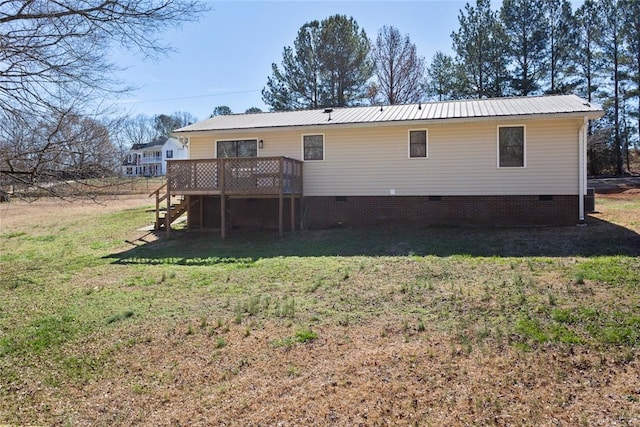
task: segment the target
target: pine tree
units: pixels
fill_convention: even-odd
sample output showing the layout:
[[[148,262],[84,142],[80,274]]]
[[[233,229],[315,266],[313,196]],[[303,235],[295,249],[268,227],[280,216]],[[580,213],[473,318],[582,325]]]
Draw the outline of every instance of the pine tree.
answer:
[[[262,92],[264,102],[276,111],[309,108],[317,108],[322,107],[321,80],[321,66],[319,56],[320,21],[313,21],[303,25],[298,32],[294,45],[295,51],[290,47],[285,47],[283,54],[282,71],[276,64],[272,64],[272,76],[268,77],[267,85]]]
[[[596,83],[599,66],[597,60],[599,53],[596,41],[600,38],[601,22],[598,8],[594,0],[587,0],[575,11],[576,33],[576,45],[574,50],[573,61],[576,67],[577,84],[576,88],[579,95],[591,103],[598,88]],[[601,173],[601,155],[604,139],[600,135],[594,136],[594,123],[589,121],[588,136],[588,166],[589,174],[593,176]]]
[[[576,25],[569,0],[547,0],[545,3],[545,12],[548,24],[548,43],[547,50],[548,54],[547,58],[548,74],[548,87],[545,92],[551,94],[570,93],[576,84],[575,79],[570,80],[573,70],[572,58],[576,43]]]
[[[457,61],[463,69],[468,86],[467,95],[479,98],[504,96],[504,83],[508,75],[506,68],[505,45],[504,32],[495,12],[491,10],[490,0],[477,0],[475,8],[467,3],[464,10],[459,12],[459,30],[451,34],[453,42],[453,48],[456,53]]]
[[[577,88],[581,96],[592,102],[594,93],[597,89],[596,80],[598,50],[597,40],[600,38],[601,22],[598,12],[598,8],[594,0],[585,0],[584,4],[578,8],[575,14],[576,20],[576,46],[573,61],[575,65],[579,81]]]
[[[547,53],[548,26],[544,16],[544,3],[540,0],[504,0],[500,14],[501,18],[508,40],[508,50],[511,61],[515,66],[515,71],[512,86],[515,94],[524,96],[538,92],[540,88],[540,83],[546,73],[545,60]]]
[[[263,101],[274,110],[290,110],[354,105],[366,97],[366,83],[372,75],[373,68],[369,59],[370,45],[364,30],[360,30],[355,20],[342,15],[335,15],[320,22],[314,21],[304,24],[299,31],[293,48],[285,46],[281,68],[276,64],[272,64],[272,75],[268,78],[266,87],[262,91]]]
[[[612,150],[615,160],[615,171],[620,177],[623,173],[623,143],[621,127],[621,83],[624,78],[623,65],[625,61],[624,40],[625,16],[619,0],[602,0],[599,4],[602,19],[601,24],[602,31],[598,40],[605,71],[609,77],[611,88],[605,104],[609,104],[608,113],[611,117],[613,128]]]
[[[225,105],[220,105],[222,106],[216,106],[213,111],[210,117],[220,116],[225,115],[229,115],[233,114],[231,108]]]
[[[436,52],[427,71],[427,76],[426,93],[432,99],[439,101],[464,98],[468,87],[463,70],[460,64],[456,63],[453,57],[442,52]]]
[[[627,45],[630,69],[630,79],[636,87],[628,91],[627,94],[630,98],[635,98],[636,111],[629,114],[636,117],[637,123],[637,137],[636,142],[640,144],[640,2],[636,0],[624,0],[621,5],[623,9],[626,23],[625,24],[624,35]]]
[[[318,51],[318,55],[322,69],[324,105],[340,107],[358,104],[362,99],[366,98],[367,92],[366,83],[373,74],[373,66],[369,59],[370,49],[370,44],[365,31],[360,29],[356,21],[343,15],[334,15],[322,21],[320,35],[321,47]]]

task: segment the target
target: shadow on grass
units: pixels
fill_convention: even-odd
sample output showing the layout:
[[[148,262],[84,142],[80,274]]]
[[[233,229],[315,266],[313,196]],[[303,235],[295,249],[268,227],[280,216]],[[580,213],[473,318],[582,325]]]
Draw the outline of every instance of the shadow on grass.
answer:
[[[338,229],[287,233],[283,239],[279,239],[277,233],[268,231],[253,232],[236,230],[229,232],[226,240],[221,240],[218,232],[194,231],[174,231],[168,240],[163,233],[159,240],[138,246],[124,252],[112,254],[107,257],[120,264],[157,264],[202,265],[249,263],[264,258],[296,256],[303,257],[344,256],[424,256],[429,255],[443,257],[454,255],[480,257],[527,257],[604,256],[611,255],[640,256],[640,235],[633,231],[590,216],[587,227],[576,226],[533,228],[480,228],[372,229]]]

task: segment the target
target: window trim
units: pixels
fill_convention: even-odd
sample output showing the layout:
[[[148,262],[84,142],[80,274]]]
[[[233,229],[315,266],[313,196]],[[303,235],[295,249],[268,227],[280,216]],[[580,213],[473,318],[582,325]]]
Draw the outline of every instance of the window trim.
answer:
[[[527,133],[525,124],[509,124],[507,125],[498,125],[496,135],[496,164],[498,169],[523,169],[527,168]],[[522,166],[500,166],[500,128],[515,128],[520,126],[523,130],[523,162]]]
[[[226,142],[247,141],[255,141],[256,145],[256,158],[261,156],[260,155],[260,149],[259,144],[258,142],[260,138],[256,137],[237,137],[239,138],[227,139],[223,139],[215,140],[215,144],[214,151],[215,158],[218,158],[218,143],[221,142]],[[250,158],[254,158],[252,157],[247,157]]]
[[[308,134],[301,134],[301,148],[302,150],[301,157],[304,162],[322,162],[326,160],[326,142],[324,133],[312,133]],[[322,159],[308,159],[310,160],[305,159],[305,136],[322,136]]]
[[[428,128],[421,128],[419,129],[409,129],[407,132],[407,153],[408,159],[413,160],[429,159],[429,135]],[[411,133],[420,131],[425,132],[425,156],[411,156]]]

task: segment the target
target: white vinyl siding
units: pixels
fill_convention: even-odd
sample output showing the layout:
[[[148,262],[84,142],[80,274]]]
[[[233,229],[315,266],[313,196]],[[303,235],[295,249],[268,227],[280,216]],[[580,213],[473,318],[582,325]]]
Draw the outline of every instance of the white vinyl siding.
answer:
[[[407,135],[415,126],[404,125],[386,126],[364,126],[353,128],[323,128],[325,153],[332,153],[321,162],[310,161],[303,164],[304,196],[387,196],[393,188],[396,195],[566,195],[578,194],[578,134],[583,118],[542,118],[538,119],[512,121],[504,120],[490,120],[478,122],[430,124],[428,130],[428,148],[429,162],[416,161],[407,157]],[[289,129],[244,131],[239,139],[264,139],[264,149],[260,149],[259,156],[285,156],[302,160],[301,135],[320,133],[293,127]],[[526,168],[497,168],[496,132],[498,126],[519,126],[526,125]],[[192,159],[214,157],[216,140],[236,139],[232,133],[191,136],[190,151]]]

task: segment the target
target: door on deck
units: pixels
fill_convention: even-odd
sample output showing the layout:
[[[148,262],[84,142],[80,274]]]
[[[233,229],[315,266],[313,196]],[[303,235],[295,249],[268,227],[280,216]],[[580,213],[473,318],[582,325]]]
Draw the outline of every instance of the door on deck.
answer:
[[[250,192],[255,186],[255,162],[250,162],[243,159],[257,158],[258,144],[257,139],[249,139],[245,140],[239,140],[217,141],[217,158],[238,159],[237,161],[230,160],[225,162],[224,172],[225,176],[225,188],[233,192]]]

